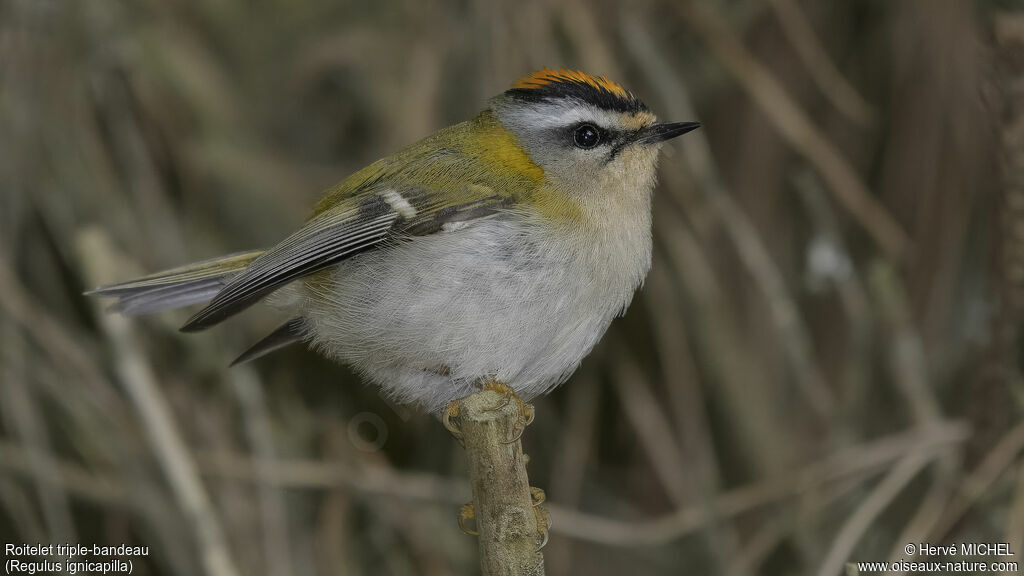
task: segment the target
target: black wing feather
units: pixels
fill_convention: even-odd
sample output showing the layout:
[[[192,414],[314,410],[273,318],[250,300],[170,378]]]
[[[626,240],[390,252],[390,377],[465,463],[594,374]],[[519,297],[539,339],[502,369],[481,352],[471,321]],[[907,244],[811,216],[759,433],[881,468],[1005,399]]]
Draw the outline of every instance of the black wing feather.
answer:
[[[304,319],[300,317],[289,320],[271,333],[249,348],[234,360],[230,365],[233,366],[251,361],[302,340],[303,334]]]
[[[194,315],[180,330],[190,332],[205,329],[250,306],[284,284],[372,247],[385,238],[399,216],[393,211],[380,214],[368,220],[354,220],[351,213],[323,213],[312,220],[304,227],[278,245],[256,258],[249,267],[230,280],[208,305]]]

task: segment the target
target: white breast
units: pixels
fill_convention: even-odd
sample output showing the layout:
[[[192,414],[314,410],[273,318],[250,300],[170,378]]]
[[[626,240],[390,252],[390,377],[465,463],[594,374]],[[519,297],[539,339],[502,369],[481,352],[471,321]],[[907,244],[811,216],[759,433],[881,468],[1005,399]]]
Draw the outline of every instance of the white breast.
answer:
[[[543,393],[566,378],[602,336],[612,319],[624,309],[649,268],[651,249],[649,211],[644,222],[623,222],[621,230],[602,230],[592,237],[583,232],[553,234],[549,226],[539,227],[531,216],[509,213],[360,255],[337,266],[329,284],[307,284],[303,290],[317,292],[318,298],[304,298],[303,310],[314,345],[366,375],[397,401],[419,404],[436,413],[452,400],[470,393],[473,382],[488,375],[512,386],[524,399]]]

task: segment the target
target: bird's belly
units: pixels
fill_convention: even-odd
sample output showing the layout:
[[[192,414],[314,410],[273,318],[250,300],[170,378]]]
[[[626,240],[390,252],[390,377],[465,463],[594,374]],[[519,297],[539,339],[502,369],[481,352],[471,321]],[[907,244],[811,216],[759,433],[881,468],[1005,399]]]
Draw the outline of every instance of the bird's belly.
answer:
[[[635,285],[610,290],[610,281],[570,251],[530,236],[530,230],[513,221],[492,219],[455,231],[425,237],[353,258],[334,269],[330,279],[307,283],[306,289],[321,292],[304,312],[315,344],[375,381],[396,400],[420,404],[435,411],[469,392],[475,380],[489,375],[509,384],[524,398],[541,394],[564,379],[580,363],[631,297]]]

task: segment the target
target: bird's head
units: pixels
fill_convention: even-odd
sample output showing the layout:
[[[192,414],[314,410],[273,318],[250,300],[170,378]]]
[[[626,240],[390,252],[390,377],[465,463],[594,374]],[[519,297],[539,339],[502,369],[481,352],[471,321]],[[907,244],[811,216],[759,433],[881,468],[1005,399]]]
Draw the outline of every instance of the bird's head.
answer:
[[[658,151],[663,142],[699,127],[697,122],[659,123],[655,115],[633,94],[603,76],[594,76],[578,71],[544,69],[521,79],[509,89],[492,100],[491,108],[505,128],[515,134],[532,161],[543,169],[545,177],[553,186],[583,202],[608,200],[592,197],[598,194],[641,192],[648,193],[653,183]]]

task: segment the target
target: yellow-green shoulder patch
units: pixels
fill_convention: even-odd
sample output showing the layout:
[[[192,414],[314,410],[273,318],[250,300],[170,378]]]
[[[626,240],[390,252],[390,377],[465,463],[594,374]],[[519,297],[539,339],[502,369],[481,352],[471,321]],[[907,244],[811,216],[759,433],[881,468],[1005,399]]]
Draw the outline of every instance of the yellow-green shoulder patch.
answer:
[[[465,148],[466,151],[472,151],[479,161],[490,169],[509,177],[514,176],[524,177],[535,185],[544,181],[544,172],[530,157],[522,146],[517,136],[502,125],[491,111],[487,111],[474,118],[474,129],[470,131],[469,137],[471,140]]]

